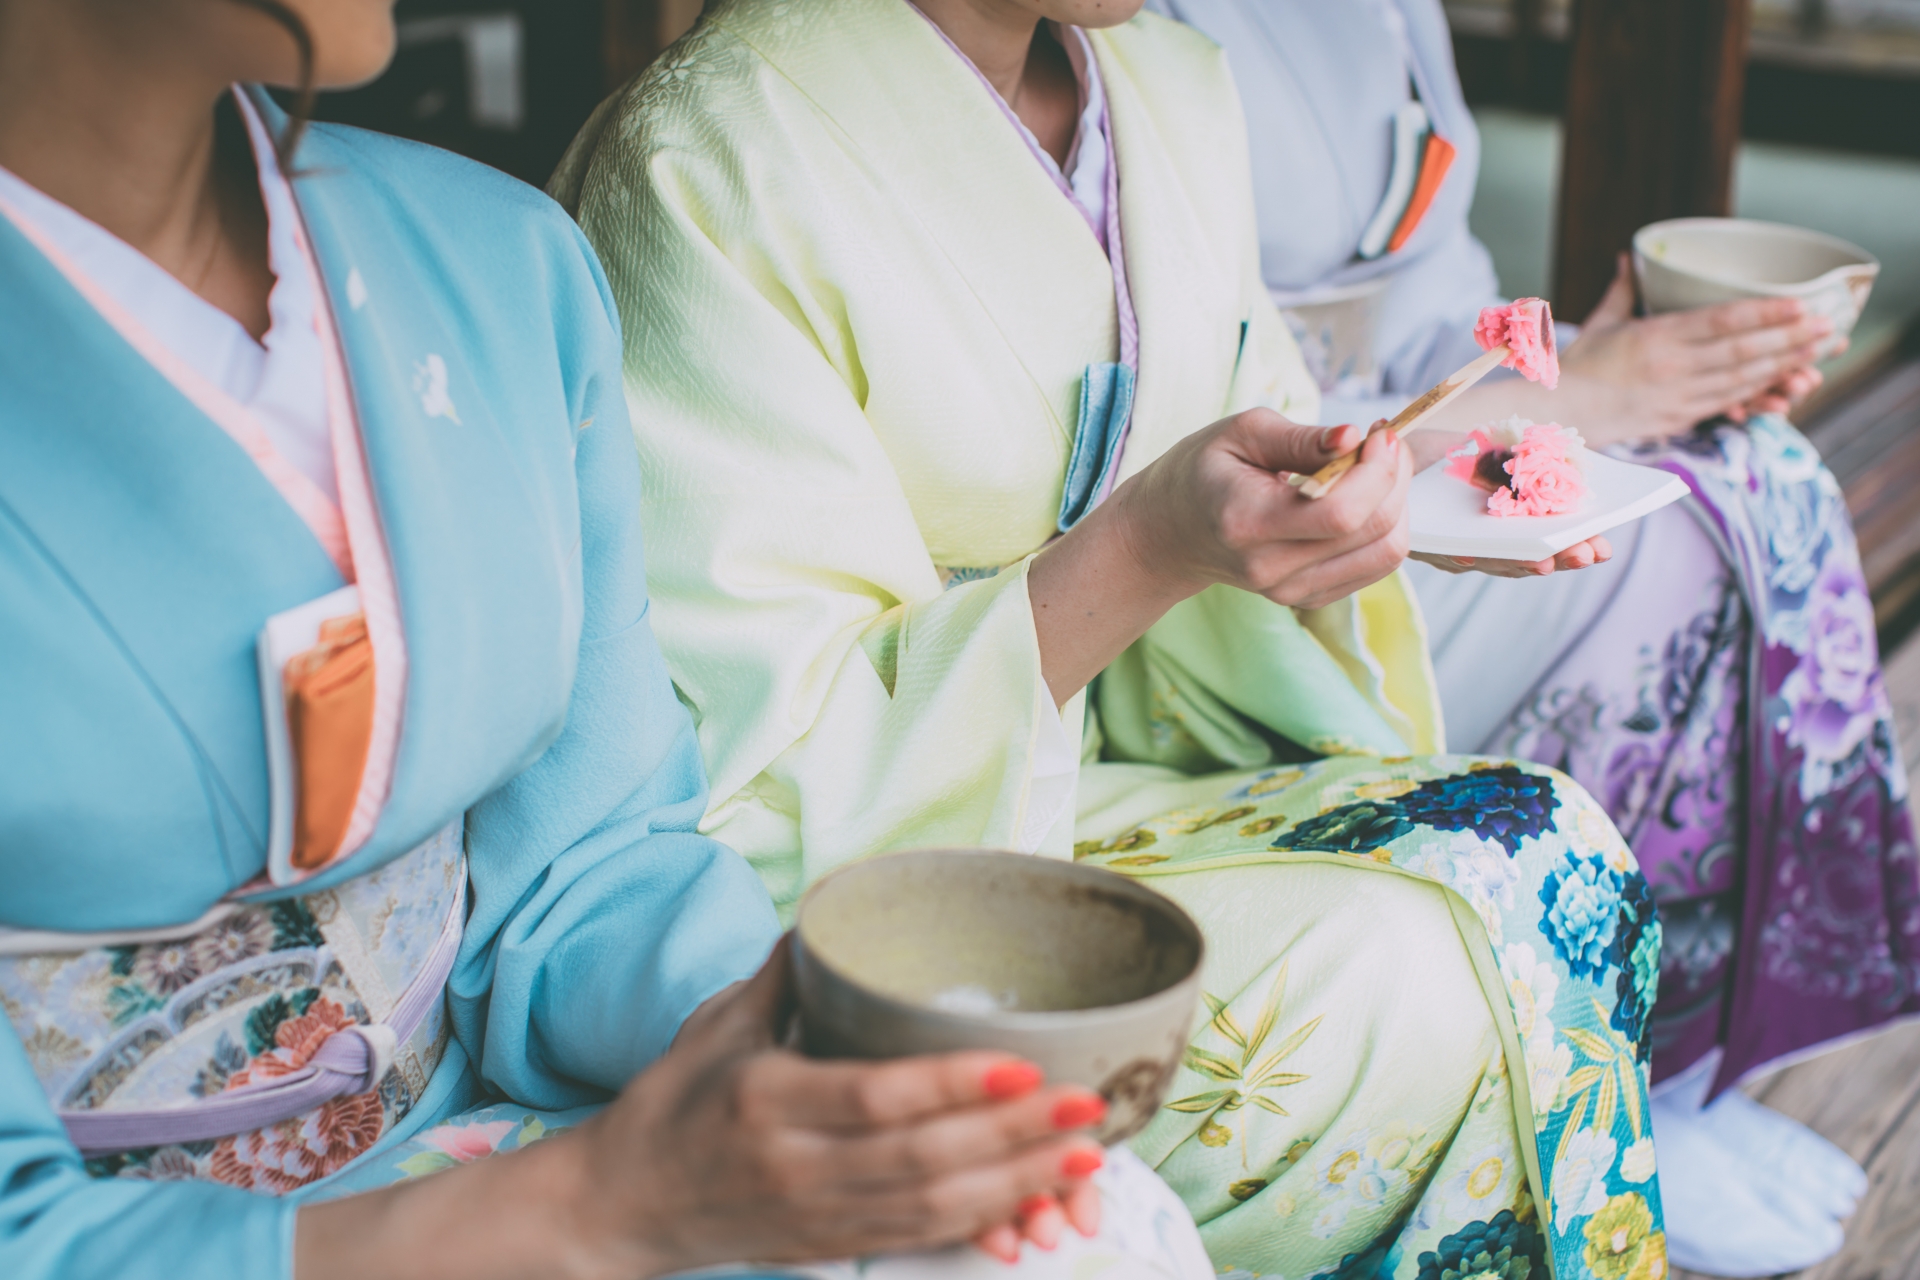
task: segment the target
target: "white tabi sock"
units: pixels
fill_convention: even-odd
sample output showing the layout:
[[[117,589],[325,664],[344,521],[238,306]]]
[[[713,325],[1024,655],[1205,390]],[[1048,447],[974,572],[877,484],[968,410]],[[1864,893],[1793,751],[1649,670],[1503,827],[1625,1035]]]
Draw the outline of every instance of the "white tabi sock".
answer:
[[[1722,1277],[1760,1277],[1801,1270],[1837,1253],[1845,1239],[1838,1221],[1797,1187],[1767,1167],[1725,1147],[1697,1106],[1698,1095],[1690,1091],[1664,1091],[1653,1099],[1651,1111],[1671,1262],[1676,1266]]]

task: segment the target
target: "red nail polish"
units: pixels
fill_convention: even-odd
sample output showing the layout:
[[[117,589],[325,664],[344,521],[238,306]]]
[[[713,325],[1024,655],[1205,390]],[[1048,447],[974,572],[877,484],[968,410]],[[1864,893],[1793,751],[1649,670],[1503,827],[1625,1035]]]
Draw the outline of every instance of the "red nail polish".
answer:
[[[1061,1167],[1062,1175],[1069,1178],[1084,1178],[1090,1176],[1104,1166],[1104,1156],[1100,1151],[1082,1149],[1070,1152],[1063,1160]]]
[[[1022,1218],[1031,1218],[1040,1213],[1057,1206],[1057,1202],[1053,1196],[1045,1194],[1036,1194],[1028,1197],[1019,1204],[1017,1211]]]
[[[1023,1061],[1014,1061],[999,1064],[989,1069],[983,1078],[983,1087],[989,1097],[1003,1100],[1024,1096],[1040,1086],[1044,1078],[1041,1069],[1031,1063]]]
[[[1052,1122],[1057,1129],[1071,1129],[1096,1124],[1105,1117],[1107,1110],[1106,1102],[1097,1095],[1080,1095],[1065,1098],[1058,1102],[1052,1112]]]

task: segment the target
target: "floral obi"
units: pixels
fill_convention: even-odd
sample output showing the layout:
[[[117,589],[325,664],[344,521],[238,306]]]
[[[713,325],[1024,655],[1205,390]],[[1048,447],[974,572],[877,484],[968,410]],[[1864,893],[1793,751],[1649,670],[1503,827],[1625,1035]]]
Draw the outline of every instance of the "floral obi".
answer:
[[[0,1001],[52,1106],[94,1176],[207,1180],[280,1195],[328,1176],[371,1147],[413,1108],[443,1055],[448,1031],[443,994],[464,930],[466,878],[461,819],[401,857],[331,890],[265,903],[225,902],[189,925],[117,935],[62,934],[0,929]]]

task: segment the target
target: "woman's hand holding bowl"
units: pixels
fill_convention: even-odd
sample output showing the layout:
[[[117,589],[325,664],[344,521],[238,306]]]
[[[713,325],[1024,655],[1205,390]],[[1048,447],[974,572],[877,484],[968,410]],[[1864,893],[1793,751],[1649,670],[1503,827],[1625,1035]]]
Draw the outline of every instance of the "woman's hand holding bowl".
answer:
[[[579,1188],[571,1200],[581,1239],[600,1241],[609,1274],[640,1277],[728,1261],[806,1261],[931,1248],[972,1239],[1005,1260],[1017,1256],[1022,1236],[1050,1249],[1068,1221],[1088,1236],[1098,1227],[1099,1202],[1088,1178],[1103,1163],[1102,1151],[1081,1132],[1103,1118],[1104,1102],[1085,1088],[1044,1085],[1037,1067],[1005,1054],[972,1052],[874,1062],[814,1061],[780,1044],[793,1007],[788,943],[783,940],[757,977],[716,996],[691,1017],[668,1055],[632,1081],[615,1103],[579,1130]]]

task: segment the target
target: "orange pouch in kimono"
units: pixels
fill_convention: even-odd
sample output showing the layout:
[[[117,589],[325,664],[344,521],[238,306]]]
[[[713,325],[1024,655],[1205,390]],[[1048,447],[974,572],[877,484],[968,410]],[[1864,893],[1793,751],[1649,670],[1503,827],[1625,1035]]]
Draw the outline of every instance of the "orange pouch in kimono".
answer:
[[[283,675],[287,722],[295,767],[296,793],[291,863],[305,871],[325,865],[339,850],[354,808],[371,743],[374,702],[374,661],[364,615],[357,613],[321,623],[318,644],[288,661]]]

